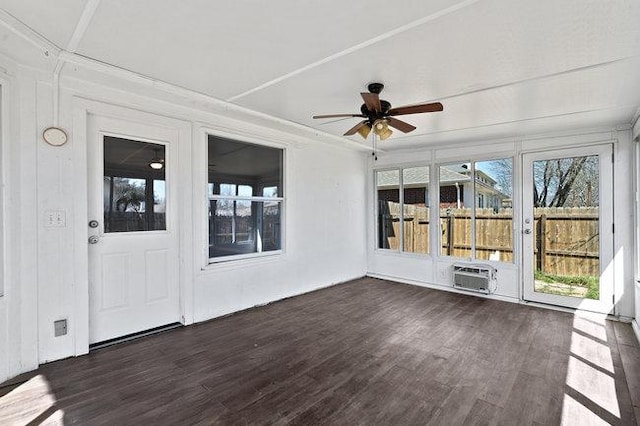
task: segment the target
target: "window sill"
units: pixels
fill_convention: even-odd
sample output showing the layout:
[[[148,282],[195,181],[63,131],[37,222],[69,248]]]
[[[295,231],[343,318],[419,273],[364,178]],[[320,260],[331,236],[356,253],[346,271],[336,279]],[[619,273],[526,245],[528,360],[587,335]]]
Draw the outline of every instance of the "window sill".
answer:
[[[492,266],[496,268],[509,269],[517,270],[519,268],[513,262],[497,261],[493,260],[481,259],[477,259],[457,257],[449,256],[438,256],[437,258],[438,262],[460,263],[479,264],[484,264]]]
[[[396,250],[387,249],[383,249],[375,248],[374,251],[374,255],[392,256],[422,260],[433,260],[433,256],[430,254],[425,254],[409,252],[403,252]]]
[[[216,259],[208,259],[208,264],[201,268],[203,272],[242,268],[253,265],[257,265],[265,263],[270,263],[283,260],[285,256],[284,250],[279,250],[262,253],[255,253],[227,256]]]

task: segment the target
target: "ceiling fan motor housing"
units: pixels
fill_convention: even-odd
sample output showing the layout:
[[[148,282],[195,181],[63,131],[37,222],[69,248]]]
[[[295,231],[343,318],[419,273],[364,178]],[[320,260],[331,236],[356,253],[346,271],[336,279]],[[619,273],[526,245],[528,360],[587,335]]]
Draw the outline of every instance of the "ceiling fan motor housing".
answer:
[[[390,109],[391,109],[391,105],[388,101],[384,100],[380,100],[381,112],[378,113],[367,108],[366,104],[362,104],[360,110],[363,115],[367,116],[368,120],[372,123],[377,120],[385,117]]]
[[[368,86],[369,93],[380,94],[384,87],[384,84],[375,82],[374,83],[370,83]]]

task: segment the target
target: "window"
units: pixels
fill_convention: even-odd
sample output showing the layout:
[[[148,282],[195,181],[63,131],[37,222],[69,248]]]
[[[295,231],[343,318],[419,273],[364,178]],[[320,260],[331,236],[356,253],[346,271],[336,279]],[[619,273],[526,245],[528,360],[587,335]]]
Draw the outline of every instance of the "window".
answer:
[[[169,165],[164,162],[165,156],[165,146],[158,144],[105,136],[103,142],[104,146],[104,221],[105,233],[166,230],[165,168]],[[153,158],[157,158],[162,161],[163,167],[156,169],[149,167],[149,161]]]
[[[398,250],[400,246],[399,234],[400,234],[399,224],[400,216],[400,194],[399,187],[400,183],[399,170],[376,171],[376,177],[378,208],[378,248]]]
[[[429,211],[428,206],[429,166],[403,168],[402,170],[389,170],[376,172],[376,178],[378,209],[378,248],[383,249],[400,250],[404,252],[429,254]],[[402,186],[402,194],[400,190]]]
[[[458,163],[441,165],[439,169],[440,218],[442,237],[440,255],[467,258],[513,262],[513,221],[512,198],[512,177],[513,173],[512,158],[486,161]]]
[[[283,197],[283,150],[264,146],[231,140],[210,135],[208,139],[208,187],[209,209],[209,258],[216,260],[234,258],[258,253],[275,252],[281,250],[281,225]]]

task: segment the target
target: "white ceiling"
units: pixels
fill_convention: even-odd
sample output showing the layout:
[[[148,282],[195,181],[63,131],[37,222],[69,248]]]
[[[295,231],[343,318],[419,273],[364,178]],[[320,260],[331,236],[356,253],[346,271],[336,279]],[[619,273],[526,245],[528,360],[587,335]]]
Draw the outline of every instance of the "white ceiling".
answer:
[[[61,48],[110,64],[255,110],[339,136],[356,123],[357,118],[331,123],[310,118],[315,114],[358,112],[362,100],[359,95],[370,81],[382,81],[386,86],[382,96],[396,106],[431,101],[442,101],[444,112],[404,117],[419,128],[407,136],[397,131],[384,145],[388,149],[459,139],[512,136],[530,132],[543,132],[630,124],[640,108],[640,0],[444,0],[391,2],[376,0],[304,2],[291,0],[268,2],[253,0],[231,2],[156,0],[58,0],[54,1],[0,0],[1,8]],[[81,38],[71,41],[84,10],[95,11]]]

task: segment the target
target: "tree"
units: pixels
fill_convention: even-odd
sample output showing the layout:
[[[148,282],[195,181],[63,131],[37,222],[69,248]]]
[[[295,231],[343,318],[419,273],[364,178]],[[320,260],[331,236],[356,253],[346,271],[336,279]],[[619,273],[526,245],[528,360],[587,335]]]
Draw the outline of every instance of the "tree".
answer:
[[[126,178],[114,177],[113,200],[115,204],[115,210],[118,211],[125,212],[131,209],[137,213],[140,213],[142,202],[145,202],[145,187],[141,184],[137,183],[135,180]]]
[[[533,165],[534,195],[534,207],[593,207],[599,205],[599,161],[597,156],[578,157],[535,161]],[[513,171],[511,159],[491,160],[489,173],[496,182],[496,187],[506,194],[511,194],[512,177]],[[529,170],[524,173],[531,173]]]
[[[534,207],[586,207],[597,206],[599,202],[599,190],[598,156],[584,156],[551,160],[535,161],[533,166],[534,192]]]

